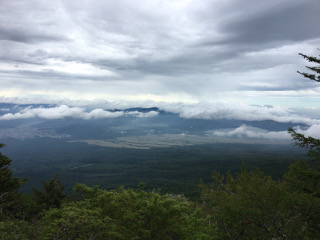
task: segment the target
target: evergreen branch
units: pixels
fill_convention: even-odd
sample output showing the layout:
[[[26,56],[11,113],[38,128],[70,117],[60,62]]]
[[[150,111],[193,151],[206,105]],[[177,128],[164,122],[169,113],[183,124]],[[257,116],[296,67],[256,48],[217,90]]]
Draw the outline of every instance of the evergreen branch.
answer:
[[[311,62],[319,63],[320,65],[320,59],[316,58],[318,57],[313,57],[305,55],[306,54],[299,53],[299,55],[300,55],[306,59],[310,62]]]

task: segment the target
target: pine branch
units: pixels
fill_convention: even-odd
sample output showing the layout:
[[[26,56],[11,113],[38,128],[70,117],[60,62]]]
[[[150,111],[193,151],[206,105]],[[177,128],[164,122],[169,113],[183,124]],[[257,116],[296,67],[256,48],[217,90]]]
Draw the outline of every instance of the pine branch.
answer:
[[[305,77],[315,81],[320,82],[320,75],[318,76],[314,74],[311,74],[297,71],[297,72]]]
[[[320,74],[320,67],[311,67],[307,66],[307,68],[319,74]]]
[[[320,144],[320,139],[316,139],[309,136],[310,137],[306,137],[302,134],[298,133],[294,130],[291,128],[289,128],[288,130],[289,134],[293,137],[291,138],[296,141],[295,144],[301,147],[309,149],[319,148]]]
[[[298,54],[302,56],[310,62],[311,62],[319,63],[320,65],[320,59],[316,58],[318,57],[313,57],[305,55],[305,54],[300,53]]]

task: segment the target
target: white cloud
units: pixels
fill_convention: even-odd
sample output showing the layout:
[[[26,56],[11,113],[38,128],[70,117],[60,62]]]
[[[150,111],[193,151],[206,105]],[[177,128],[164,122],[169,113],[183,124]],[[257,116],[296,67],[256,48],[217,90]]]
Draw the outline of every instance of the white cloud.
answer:
[[[155,111],[145,112],[133,111],[131,112],[127,112],[124,114],[131,116],[142,118],[151,117],[155,117],[159,115],[159,112]]]
[[[112,77],[118,76],[117,74],[109,70],[103,69],[101,69],[88,63],[81,63],[73,61],[64,61],[57,59],[49,59],[47,65],[43,68],[39,70],[43,72],[48,71],[55,71],[58,73],[63,73],[78,76],[97,77],[101,77],[106,76],[104,77],[114,76]],[[30,67],[28,67],[24,70],[30,70]]]
[[[309,113],[309,111],[302,109],[300,114],[299,109],[292,109],[284,107],[272,106],[253,106],[244,104],[214,103],[203,102],[197,103],[173,103],[146,101],[116,101],[110,102],[101,100],[101,101],[93,100],[95,101],[60,100],[60,106],[53,108],[27,108],[17,113],[8,113],[0,116],[0,120],[5,120],[38,117],[48,119],[53,119],[69,117],[87,119],[102,118],[117,117],[125,115],[139,117],[154,117],[160,114],[156,111],[152,111],[145,113],[136,111],[126,112],[109,112],[102,109],[124,109],[139,107],[146,108],[157,107],[162,111],[178,114],[182,118],[204,119],[208,120],[215,119],[221,120],[225,119],[230,120],[261,121],[270,120],[283,123],[292,123],[292,125],[297,125],[301,124],[311,126],[320,125],[320,118],[316,119],[315,110]],[[27,104],[29,100],[19,99],[0,98],[0,102],[12,102],[20,104]],[[42,98],[32,103],[44,103]],[[86,111],[88,108],[94,110]],[[62,104],[63,101],[68,104]]]
[[[224,137],[231,137],[246,138],[267,139],[288,140],[292,139],[291,138],[287,131],[269,131],[262,129],[245,125],[244,124],[239,127],[235,129],[228,129],[211,131],[210,133],[215,136]]]
[[[0,116],[0,120],[6,120],[23,119],[34,118],[36,117],[44,119],[51,119],[74,118],[78,118],[87,120],[91,119],[110,118],[115,118],[123,116],[131,116],[140,118],[153,117],[157,116],[159,113],[156,111],[144,112],[146,113],[135,111],[131,111],[127,112],[121,111],[107,111],[100,108],[95,109],[88,112],[83,108],[77,107],[70,107],[66,105],[61,105],[61,106],[49,108],[33,108],[29,107],[22,110],[16,113],[8,113]]]
[[[85,112],[78,118],[88,119],[92,119],[107,118],[111,118],[120,117],[124,115],[124,112],[114,112],[106,111],[102,109],[95,109],[90,112]]]
[[[291,123],[293,128],[299,133],[316,138],[320,138],[320,120],[315,118],[314,111],[312,111],[310,117],[307,116],[310,110],[307,109],[300,114],[297,110],[282,107],[262,106],[250,106],[242,104],[210,103],[196,103],[192,104],[155,102],[150,101],[138,102],[118,102],[92,101],[91,106],[86,102],[71,101],[72,105],[79,105],[71,107],[64,104],[56,107],[47,108],[41,107],[33,108],[32,105],[16,113],[7,113],[0,116],[0,120],[28,119],[33,118],[52,119],[73,118],[86,119],[84,120],[107,118],[115,118],[125,116],[130,116],[140,118],[151,117],[155,117],[159,115],[158,111],[141,112],[137,111],[125,111],[125,109],[136,107],[148,108],[153,107],[157,107],[162,111],[178,114],[181,118],[187,118],[212,120],[216,119],[221,120],[225,119],[230,120],[259,121],[270,120],[283,123]],[[211,131],[210,134],[217,136],[265,139],[291,140],[291,138],[287,131],[269,131],[259,128],[251,127],[249,122],[247,125],[242,125],[234,129],[223,129]],[[121,111],[108,111],[103,109],[124,109]],[[26,103],[21,99],[14,99],[20,103]],[[300,128],[299,124],[304,125]],[[9,109],[3,109],[8,112]],[[94,109],[88,111],[87,109]],[[4,99],[8,102],[8,99]]]
[[[314,138],[320,139],[320,124],[316,124],[314,125],[313,125],[306,129],[302,129],[299,127],[295,127],[294,129],[299,133],[301,133],[305,135],[306,137],[310,136]]]
[[[69,107],[65,105],[62,105],[57,107],[51,108],[26,108],[19,112],[14,114],[10,113],[0,116],[0,120],[5,120],[22,119],[33,118],[37,117],[45,119],[54,119],[69,118],[67,117],[74,118],[91,119],[106,118],[110,118],[123,116],[125,114],[122,112],[114,112],[106,111],[102,109],[96,109],[86,113],[85,109],[77,107]]]
[[[231,137],[244,138],[265,139],[286,140],[290,140],[292,139],[290,135],[289,135],[287,131],[268,131],[260,128],[248,126],[244,124],[234,129],[224,129],[209,131],[207,132],[210,134],[221,137]],[[320,139],[320,125],[313,125],[307,128],[308,129],[303,130],[298,126],[294,127],[295,130],[300,133],[305,135],[306,137],[310,136],[314,138]]]
[[[184,104],[167,104],[155,103],[161,109],[169,112],[173,112],[178,114],[184,118],[209,119],[226,119],[230,120],[233,119],[237,120],[254,121],[272,120],[278,122],[287,122],[305,124],[307,125],[320,124],[320,120],[302,116],[292,110],[288,108],[283,107],[263,106],[254,106],[243,104],[210,103]]]

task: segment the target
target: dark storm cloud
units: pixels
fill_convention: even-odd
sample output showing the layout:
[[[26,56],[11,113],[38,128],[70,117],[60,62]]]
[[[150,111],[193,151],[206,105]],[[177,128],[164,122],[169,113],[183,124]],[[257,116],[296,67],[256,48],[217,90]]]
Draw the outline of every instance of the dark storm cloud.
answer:
[[[183,51],[178,52],[172,56],[154,60],[140,55],[135,61],[126,63],[125,61],[114,67],[125,71],[137,71],[142,74],[171,75],[181,76],[195,73],[197,74],[205,72],[210,73],[221,71],[246,71],[250,69],[271,67],[281,64],[278,59],[273,56],[273,60],[267,59],[262,59],[258,62],[249,62],[244,61],[243,54],[251,51],[257,51],[270,48],[283,46],[292,43],[320,37],[320,18],[318,14],[320,10],[320,2],[308,1],[287,2],[276,4],[260,10],[256,12],[250,12],[250,6],[261,4],[253,1],[244,2],[240,0],[243,10],[243,12],[235,17],[230,17],[224,22],[222,21],[218,28],[223,36],[221,40],[216,40],[213,36],[204,34],[205,37],[190,44],[185,45]],[[235,4],[231,1],[229,5],[224,6],[225,14],[219,13],[222,15],[227,15],[233,12],[232,7],[237,7],[241,4]],[[204,23],[210,32],[210,20],[214,24],[214,16],[209,15],[207,22]],[[232,60],[235,64],[229,64],[228,60]]]
[[[230,38],[224,40],[223,43],[244,44],[249,45],[254,44],[254,46],[261,44],[283,44],[287,42],[292,42],[301,41],[318,38],[320,37],[320,18],[319,14],[320,8],[320,1],[298,1],[298,4],[294,2],[286,2],[282,5],[276,6],[264,12],[250,13],[247,16],[245,11],[242,16],[231,21],[221,25],[221,31],[227,34]]]

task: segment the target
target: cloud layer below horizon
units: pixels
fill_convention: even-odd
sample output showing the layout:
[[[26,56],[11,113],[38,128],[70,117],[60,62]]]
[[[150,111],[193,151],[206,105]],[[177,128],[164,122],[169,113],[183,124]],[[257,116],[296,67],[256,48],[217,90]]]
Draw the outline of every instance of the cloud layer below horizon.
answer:
[[[291,140],[292,138],[288,133],[287,131],[268,131],[260,128],[252,127],[244,124],[234,129],[225,129],[213,131],[209,132],[210,135],[221,137],[232,137],[241,138],[262,139],[286,140]],[[316,124],[311,126],[306,129],[302,129],[299,127],[295,127],[294,130],[295,130],[299,133],[303,134],[306,136],[311,136],[314,138],[320,138],[320,124]]]
[[[167,0],[134,1],[124,0],[114,1],[80,0],[75,2],[63,0],[49,1],[31,0],[27,1],[11,0],[2,0],[0,8],[0,45],[0,96],[9,97],[34,97],[53,98],[147,100],[179,102],[217,101],[288,106],[313,106],[319,103],[320,85],[302,78],[296,71],[304,71],[304,67],[307,63],[297,54],[301,52],[316,56],[320,45],[320,2],[311,0],[271,0],[264,2],[249,0],[230,0],[222,2],[217,0],[206,0],[202,1],[186,0],[171,1]]]
[[[209,134],[222,137],[241,137],[248,138],[271,139],[289,140],[291,138],[286,131],[270,131],[250,126],[250,121],[264,121],[269,120],[282,123],[291,123],[294,128],[301,133],[314,137],[320,138],[320,119],[300,115],[290,109],[282,107],[260,106],[237,105],[205,103],[201,104],[180,104],[154,103],[154,105],[145,104],[139,107],[157,107],[159,111],[153,110],[146,112],[142,112],[135,110],[127,110],[125,109],[113,111],[116,107],[107,106],[112,110],[107,110],[100,108],[70,107],[66,105],[62,105],[53,107],[33,107],[32,105],[16,112],[11,112],[5,109],[4,114],[0,116],[0,121],[6,121],[11,120],[37,118],[51,120],[69,118],[75,118],[87,120],[94,119],[114,118],[125,117],[134,117],[141,118],[158,116],[160,111],[176,114],[182,118],[193,119],[218,120],[234,120],[247,121],[249,124],[244,124],[234,129],[223,129],[211,131]]]
[[[75,107],[71,107],[64,105],[56,107],[48,108],[41,107],[35,108],[28,107],[16,113],[7,113],[1,116],[0,115],[0,120],[10,120],[23,119],[38,118],[50,120],[58,119],[71,118],[77,118],[87,120],[93,119],[110,118],[115,118],[125,116],[142,117],[154,117],[158,115],[158,112],[154,111],[151,111],[147,113],[144,113],[136,111],[125,112],[123,111],[108,111],[101,109],[95,109],[88,112],[83,108]]]

